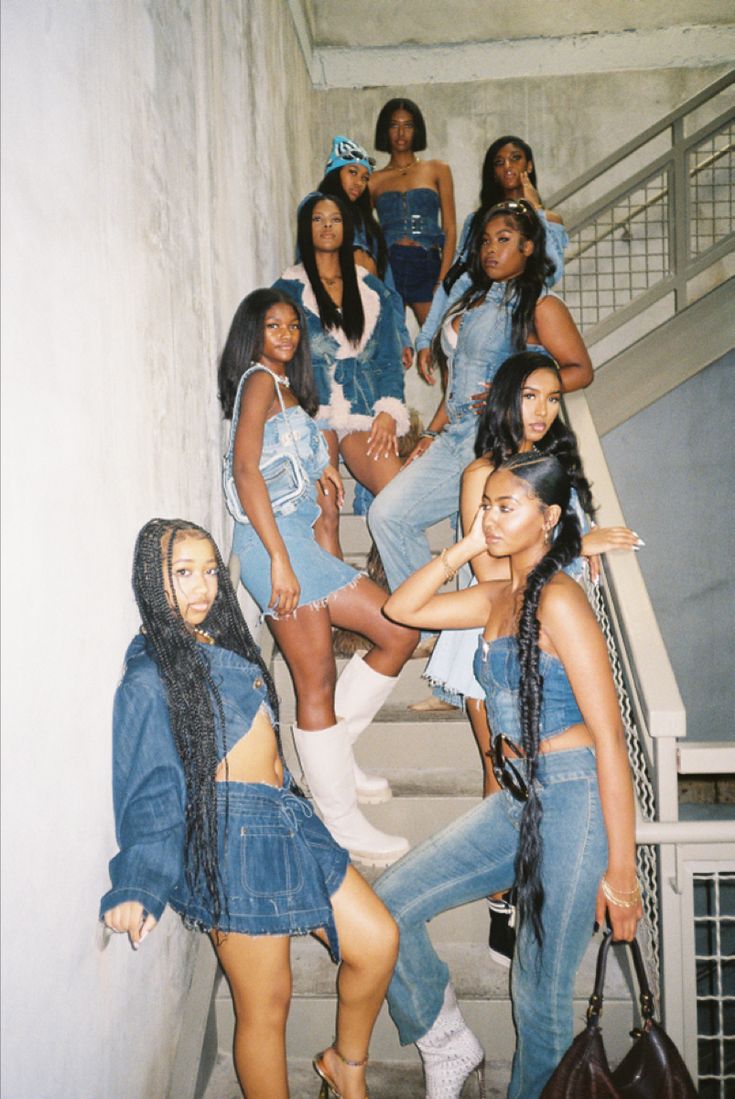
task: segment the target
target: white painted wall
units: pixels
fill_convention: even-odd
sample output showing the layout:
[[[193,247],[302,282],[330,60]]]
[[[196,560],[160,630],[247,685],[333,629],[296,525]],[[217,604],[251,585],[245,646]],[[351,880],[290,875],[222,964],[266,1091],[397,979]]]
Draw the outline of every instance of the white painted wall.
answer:
[[[126,645],[138,624],[129,582],[134,534],[151,515],[185,515],[213,529],[220,541],[225,530],[219,483],[220,422],[215,392],[215,360],[235,306],[245,292],[277,275],[290,256],[292,211],[318,168],[308,162],[312,93],[285,5],[267,0],[155,0],[6,0],[2,11],[3,267],[3,566],[4,656],[2,1088],[3,1099],[164,1099],[191,959],[191,938],[169,912],[137,956],[116,936],[103,952],[96,917],[99,897],[108,886],[107,861],[115,852],[110,789],[110,721],[112,697]]]

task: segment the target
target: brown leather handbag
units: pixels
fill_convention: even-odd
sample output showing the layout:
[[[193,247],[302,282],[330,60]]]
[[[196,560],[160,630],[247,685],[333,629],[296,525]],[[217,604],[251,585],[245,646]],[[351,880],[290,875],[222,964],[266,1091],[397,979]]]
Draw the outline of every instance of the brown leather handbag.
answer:
[[[610,1070],[604,1047],[599,1023],[603,1005],[603,990],[607,958],[612,939],[609,933],[604,936],[598,955],[594,990],[589,1002],[586,1028],[576,1037],[543,1090],[540,1099],[697,1099],[698,1094],[684,1062],[676,1047],[660,1025],[653,1018],[654,1004],[638,943],[634,940],[626,945],[631,949],[639,987],[643,1027],[630,1032],[634,1040],[632,1047],[614,1071]]]

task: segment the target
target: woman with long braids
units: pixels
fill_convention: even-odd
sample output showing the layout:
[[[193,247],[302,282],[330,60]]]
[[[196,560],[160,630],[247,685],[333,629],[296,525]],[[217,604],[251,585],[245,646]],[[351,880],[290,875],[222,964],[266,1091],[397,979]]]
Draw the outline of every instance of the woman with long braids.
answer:
[[[339,197],[314,194],[303,201],[298,214],[298,244],[302,262],[286,270],[273,286],[298,303],[306,317],[314,377],[319,403],[319,425],[333,436],[329,446],[333,465],[337,462],[337,447],[353,476],[371,492],[376,494],[402,467],[398,454],[398,438],[410,429],[409,413],[404,402],[404,373],[390,294],[381,281],[356,264],[353,252],[353,220],[349,208]]]
[[[495,140],[488,149],[483,162],[480,204],[465,220],[452,266],[434,296],[431,309],[417,338],[417,370],[428,384],[435,384],[435,378],[430,349],[434,337],[449,304],[449,294],[459,279],[459,291],[465,291],[471,282],[468,272],[473,239],[481,229],[485,214],[490,208],[503,202],[522,199],[535,210],[545,229],[545,250],[551,265],[546,281],[550,288],[562,279],[564,271],[564,252],[569,242],[568,234],[559,215],[544,208],[539,192],[534,156],[531,147],[523,139],[510,135],[504,135]]]
[[[411,100],[403,97],[390,99],[380,110],[376,124],[375,149],[391,154],[388,163],[372,175],[369,183],[371,196],[381,222],[397,287],[405,304],[411,307],[419,324],[424,324],[434,293],[449,269],[456,243],[456,219],[452,173],[448,165],[437,159],[424,160],[417,155],[427,147],[426,125],[420,108]]]
[[[621,718],[604,638],[582,588],[562,571],[580,552],[579,526],[571,498],[572,483],[557,457],[531,452],[515,455],[488,476],[480,509],[467,535],[413,575],[388,599],[386,614],[420,629],[484,628],[474,659],[475,676],[485,689],[496,777],[501,788],[460,819],[415,849],[382,876],[375,888],[398,922],[401,946],[387,1001],[402,1043],[416,1042],[424,1064],[428,1099],[457,1099],[468,1076],[482,1073],[485,1052],[459,1012],[446,965],[432,947],[425,925],[439,913],[496,892],[513,880],[517,882],[519,927],[512,981],[512,999],[517,1038],[508,1099],[536,1099],[572,1040],[574,978],[594,925],[609,918],[615,939],[632,940],[642,909],[636,870],[634,797]],[[510,577],[439,595],[438,590],[481,552],[510,559]]]
[[[248,1099],[288,1099],[285,1029],[291,994],[290,936],[311,933],[322,941],[339,964],[336,1042],[315,1059],[315,1067],[324,1082],[322,1094],[365,1099],[365,1067],[369,1040],[395,959],[397,937],[394,922],[296,788],[283,761],[278,726],[278,705],[272,680],[246,626],[217,547],[207,532],[189,521],[153,519],[139,532],[134,555],[133,587],[143,626],[127,649],[124,676],[116,692],[113,718],[115,815],[119,852],[110,863],[111,889],[102,897],[100,915],[111,930],[127,934],[135,950],[155,927],[167,903],[182,916],[186,926],[209,934],[232,990],[236,1019],[234,1056],[239,1082]]]
[[[383,489],[372,504],[368,516],[369,527],[381,557],[391,591],[431,557],[425,530],[457,511],[461,474],[472,459],[477,428],[477,399],[484,403],[482,392],[509,354],[526,349],[546,352],[557,361],[563,391],[568,392],[589,385],[594,375],[582,337],[564,303],[545,288],[549,264],[545,253],[545,230],[534,210],[523,201],[511,201],[489,209],[471,252],[470,285],[463,293],[455,286],[441,330],[441,347],[448,360],[449,377],[446,392],[432,420],[398,476]]]
[[[235,313],[218,368],[219,394],[225,418],[232,421],[225,463],[225,489],[234,524],[233,552],[239,560],[242,582],[262,611],[292,676],[296,698],[295,742],[310,791],[332,836],[359,862],[385,867],[408,850],[407,839],[378,831],[362,814],[357,802],[380,803],[392,797],[387,779],[361,771],[354,758],[353,745],[394,689],[400,671],[416,645],[417,633],[389,621],[381,614],[386,592],[316,543],[313,527],[320,513],[316,500],[317,484],[333,496],[341,495],[341,480],[328,455],[315,416],[318,406],[303,312],[293,299],[279,289],[260,289],[245,297]],[[373,645],[368,654],[356,653],[337,681],[332,639],[332,626],[358,631]]]

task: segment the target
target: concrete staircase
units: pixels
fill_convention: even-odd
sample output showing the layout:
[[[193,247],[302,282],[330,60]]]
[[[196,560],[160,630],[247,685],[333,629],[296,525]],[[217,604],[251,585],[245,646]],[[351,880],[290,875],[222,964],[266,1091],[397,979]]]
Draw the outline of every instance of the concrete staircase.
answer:
[[[424,661],[411,660],[405,668],[395,692],[356,747],[360,764],[389,777],[395,797],[384,805],[362,807],[376,827],[408,836],[413,846],[468,810],[481,796],[481,766],[469,725],[462,713],[414,714],[406,706],[429,693],[422,676]],[[487,950],[488,915],[483,900],[441,915],[431,925],[432,938],[449,965],[462,1010],[487,1050],[487,1096],[496,1099],[505,1094],[515,1040],[508,991],[509,972],[492,961]],[[336,970],[321,944],[307,936],[292,942],[294,993],[288,1027],[288,1052],[292,1099],[311,1099],[318,1094],[318,1082],[310,1064],[313,1054],[331,1042],[334,1032]],[[385,1005],[377,1022],[371,1046],[370,1093],[373,1099],[421,1099],[424,1094],[420,1064],[415,1047],[401,1048]],[[210,1042],[216,1029],[216,1059],[203,1099],[241,1099],[231,1060],[233,1011],[227,983],[218,976],[215,985]],[[626,1051],[633,1012],[625,976],[615,964],[610,966],[605,1009],[606,1043],[614,1060]],[[371,543],[363,520],[346,513],[341,530],[345,557],[362,566]],[[593,979],[597,943],[592,942],[578,976],[575,1006],[576,1031],[581,1029]],[[284,730],[294,718],[294,697],[290,678],[283,659],[275,653],[272,666],[281,703]],[[449,523],[435,527],[431,538],[435,551],[449,542]],[[287,760],[297,776],[299,771],[289,732],[284,737]],[[352,486],[347,482],[347,509],[351,506]],[[364,875],[372,882],[380,872],[366,870]]]

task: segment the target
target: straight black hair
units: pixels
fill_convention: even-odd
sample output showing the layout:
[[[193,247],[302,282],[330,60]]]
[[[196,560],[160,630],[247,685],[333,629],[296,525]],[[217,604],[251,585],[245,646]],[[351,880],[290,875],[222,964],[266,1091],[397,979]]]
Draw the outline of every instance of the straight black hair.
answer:
[[[298,213],[298,245],[303,265],[315,296],[323,329],[341,328],[350,342],[357,345],[362,337],[364,329],[364,313],[359,288],[353,250],[354,231],[352,214],[349,208],[351,204],[334,195],[313,194],[304,201]],[[343,219],[343,240],[339,252],[339,261],[343,284],[343,297],[341,310],[334,304],[323,283],[318,271],[312,232],[312,216],[315,206],[326,199],[336,205]]]
[[[301,326],[301,337],[293,359],[286,366],[286,373],[293,392],[300,404],[310,416],[315,416],[319,403],[312,369],[306,318],[300,305],[282,291],[270,288],[261,288],[253,291],[242,300],[235,313],[218,366],[218,394],[225,419],[232,419],[234,402],[241,376],[262,355],[265,318],[268,311],[273,305],[282,304],[292,307]]]
[[[384,280],[387,263],[387,249],[383,232],[375,216],[367,187],[357,201],[350,200],[344,190],[341,179],[342,167],[337,167],[323,177],[317,188],[320,193],[329,197],[336,196],[347,204],[353,214],[355,226],[362,229],[367,239],[369,253],[375,260],[378,276]]]
[[[411,150],[415,153],[425,150],[427,143],[427,137],[425,121],[421,111],[414,102],[406,98],[393,98],[383,105],[379,113],[376,125],[374,146],[378,151],[390,153],[389,128],[392,114],[399,110],[404,110],[411,114],[415,128]]]

